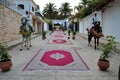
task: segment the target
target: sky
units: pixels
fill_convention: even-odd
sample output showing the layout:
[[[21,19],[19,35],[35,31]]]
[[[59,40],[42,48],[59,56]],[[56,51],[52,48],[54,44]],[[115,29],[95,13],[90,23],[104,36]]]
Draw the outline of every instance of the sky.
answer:
[[[40,9],[41,12],[45,6],[45,4],[50,3],[48,2],[53,3],[54,3],[54,4],[58,10],[59,6],[60,7],[63,2],[67,2],[70,3],[71,8],[74,9],[74,6],[77,6],[80,2],[80,0],[34,0],[37,5],[39,5]]]

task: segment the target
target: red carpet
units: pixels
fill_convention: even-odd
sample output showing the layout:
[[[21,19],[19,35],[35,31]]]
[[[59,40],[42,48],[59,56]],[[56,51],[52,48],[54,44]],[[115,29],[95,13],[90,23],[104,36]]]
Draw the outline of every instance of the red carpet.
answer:
[[[67,41],[62,39],[56,39],[51,41],[54,43],[61,44],[67,43]]]
[[[47,64],[51,66],[64,66],[68,64],[73,62],[74,60],[70,53],[70,52],[65,51],[61,50],[50,50],[52,51],[45,52],[43,56],[40,60],[42,62]]]
[[[72,42],[71,41],[67,39],[66,35],[63,35],[65,34],[61,31],[55,31],[52,37],[51,38],[48,42],[48,44],[72,44]]]
[[[71,70],[84,71],[89,70],[89,68],[85,62],[82,58],[77,51],[78,50],[72,49],[63,49],[65,50],[61,49],[63,50],[59,49],[53,49],[55,50],[49,49],[40,49],[33,57],[25,66],[23,69],[23,71],[26,70]]]

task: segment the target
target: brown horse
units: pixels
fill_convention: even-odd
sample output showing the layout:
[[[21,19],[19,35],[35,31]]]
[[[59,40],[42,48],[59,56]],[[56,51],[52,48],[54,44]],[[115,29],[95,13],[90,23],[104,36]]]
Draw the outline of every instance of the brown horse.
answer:
[[[99,38],[103,36],[102,33],[102,28],[100,26],[100,22],[95,22],[94,25],[91,30],[88,30],[87,28],[88,34],[88,46],[91,46],[90,42],[91,42],[92,37],[94,37],[94,48],[96,49],[99,45]]]

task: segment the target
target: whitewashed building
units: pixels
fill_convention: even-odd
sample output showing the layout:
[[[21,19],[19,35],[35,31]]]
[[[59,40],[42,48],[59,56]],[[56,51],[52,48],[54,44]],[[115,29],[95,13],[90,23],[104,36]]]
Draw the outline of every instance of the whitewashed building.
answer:
[[[39,9],[39,6],[32,0],[14,0],[12,1],[16,4],[13,6],[11,6],[13,9],[22,15],[24,15],[26,11],[29,11],[31,13],[33,21],[32,19],[32,22],[35,29],[35,33],[41,33],[42,31],[42,27],[45,27],[43,26],[44,24],[44,23],[42,15]]]

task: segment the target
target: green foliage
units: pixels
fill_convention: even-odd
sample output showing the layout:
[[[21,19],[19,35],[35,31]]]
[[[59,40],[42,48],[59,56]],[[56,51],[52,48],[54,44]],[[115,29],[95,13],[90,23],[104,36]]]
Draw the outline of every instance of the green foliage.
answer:
[[[45,18],[54,19],[57,14],[58,14],[57,9],[54,3],[50,3],[50,2],[46,4],[43,11],[42,12]]]
[[[10,60],[11,56],[8,54],[7,47],[6,43],[0,43],[0,60],[1,62]]]
[[[68,33],[72,32],[70,31],[72,30],[68,30]]]
[[[103,52],[100,57],[101,60],[108,60],[111,56],[112,58],[113,51],[116,47],[115,43],[116,45],[116,43],[114,39],[116,38],[112,36],[108,36],[106,37],[108,41],[108,43],[102,45],[103,47],[103,51],[102,49]]]
[[[47,32],[45,30],[44,32],[43,30],[42,35],[45,36]]]
[[[44,18],[44,21],[48,24],[52,24],[52,23],[51,19],[47,18]]]
[[[68,34],[70,37],[71,30],[68,30]]]
[[[103,10],[104,9],[108,7],[111,7],[114,3],[115,0],[82,0],[77,7],[76,5],[75,8],[76,9],[78,10],[78,14],[77,12],[75,16],[77,16],[77,18],[83,19],[85,17],[95,11]]]
[[[69,3],[67,2],[63,3],[62,3],[60,8],[58,9],[57,9],[55,4],[53,3],[47,3],[44,8],[42,12],[45,18],[54,19],[64,19],[70,16],[72,11],[72,9]]]
[[[75,35],[78,33],[74,31],[73,30],[72,34]]]

